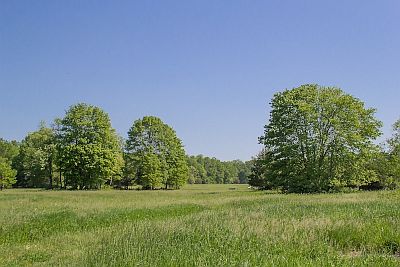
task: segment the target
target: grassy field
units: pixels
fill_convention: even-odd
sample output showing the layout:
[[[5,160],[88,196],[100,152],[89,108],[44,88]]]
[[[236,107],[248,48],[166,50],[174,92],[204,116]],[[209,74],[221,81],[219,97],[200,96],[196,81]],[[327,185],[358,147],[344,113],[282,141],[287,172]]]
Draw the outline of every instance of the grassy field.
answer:
[[[400,191],[354,193],[346,194],[288,195],[252,191],[243,185],[189,185],[178,191],[59,191],[7,190],[0,193],[0,265],[7,266],[224,266],[400,266]]]

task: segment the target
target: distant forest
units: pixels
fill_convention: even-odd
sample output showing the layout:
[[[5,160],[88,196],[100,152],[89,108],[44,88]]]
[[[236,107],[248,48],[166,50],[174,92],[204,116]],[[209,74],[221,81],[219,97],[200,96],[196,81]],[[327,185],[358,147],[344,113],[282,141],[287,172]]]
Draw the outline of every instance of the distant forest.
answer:
[[[206,157],[202,155],[196,156],[188,156],[187,161],[189,168],[189,176],[188,183],[195,184],[210,184],[214,183],[219,184],[227,184],[238,183],[244,184],[248,183],[248,178],[251,172],[252,165],[252,161],[248,161],[244,162],[239,160],[229,161],[221,161],[215,158]]]

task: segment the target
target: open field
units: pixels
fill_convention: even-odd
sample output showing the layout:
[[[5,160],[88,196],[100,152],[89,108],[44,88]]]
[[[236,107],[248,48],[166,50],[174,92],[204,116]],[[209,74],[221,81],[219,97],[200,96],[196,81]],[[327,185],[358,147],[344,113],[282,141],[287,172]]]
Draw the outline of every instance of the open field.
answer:
[[[188,185],[181,191],[59,191],[7,190],[0,193],[0,265],[5,266],[52,266],[56,265],[69,266],[275,266],[330,266],[334,265],[361,266],[400,266],[400,191],[352,193],[348,194],[282,195],[251,191],[244,185]]]

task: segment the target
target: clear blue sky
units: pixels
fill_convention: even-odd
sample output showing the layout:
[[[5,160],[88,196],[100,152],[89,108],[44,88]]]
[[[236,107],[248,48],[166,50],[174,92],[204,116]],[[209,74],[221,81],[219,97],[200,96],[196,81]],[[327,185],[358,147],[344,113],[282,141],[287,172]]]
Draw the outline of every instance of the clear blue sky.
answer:
[[[337,86],[365,101],[368,106],[378,108],[377,116],[384,122],[385,139],[391,132],[391,125],[400,115],[400,1],[247,1],[165,0],[121,1],[34,1],[0,0],[0,137],[21,140],[28,132],[36,129],[41,119],[49,122],[62,115],[71,104],[85,102],[99,106],[109,113],[114,127],[124,137],[134,120],[145,115],[159,116],[174,128],[184,143],[188,153],[214,156],[224,160],[237,159],[247,160],[261,149],[256,141],[268,119],[269,100],[275,92],[307,83],[317,83],[328,86]]]

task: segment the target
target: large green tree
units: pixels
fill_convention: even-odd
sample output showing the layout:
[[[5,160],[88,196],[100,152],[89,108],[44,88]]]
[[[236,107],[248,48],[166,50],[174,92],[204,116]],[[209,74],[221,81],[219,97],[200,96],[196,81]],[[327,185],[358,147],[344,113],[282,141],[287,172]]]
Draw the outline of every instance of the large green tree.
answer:
[[[141,119],[135,121],[128,133],[128,139],[126,145],[126,164],[132,169],[127,172],[135,175],[137,183],[148,189],[157,187],[162,184],[164,188],[180,188],[188,180],[188,169],[185,157],[185,152],[181,141],[177,136],[175,132],[171,127],[164,123],[159,118],[151,116],[146,116]]]
[[[36,132],[29,133],[21,143],[19,155],[17,157],[17,163],[19,174],[19,183],[31,187],[45,187],[52,188],[53,186],[54,171],[55,145],[54,133],[52,129],[47,127],[44,123],[41,123],[39,128]]]
[[[84,189],[99,188],[102,184],[111,179],[120,179],[122,164],[123,166],[122,151],[119,139],[114,129],[112,128],[109,116],[102,109],[88,104],[81,103],[70,107],[64,118],[56,120],[55,125],[57,160],[64,177],[66,186],[70,186],[74,189]]]
[[[274,186],[290,192],[318,192],[345,187],[355,187],[369,183],[377,178],[373,171],[367,168],[367,164],[376,148],[372,141],[381,134],[379,130],[381,123],[374,116],[375,110],[364,106],[363,102],[338,88],[321,86],[312,84],[277,93],[272,100],[270,118],[260,141],[268,152],[268,162],[265,163],[268,174],[268,182]]]

